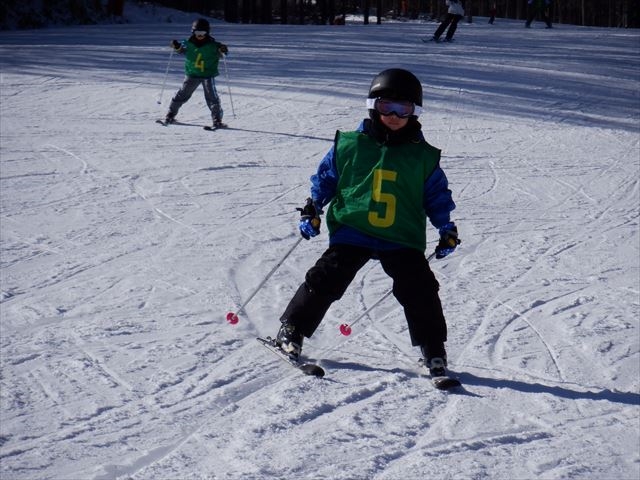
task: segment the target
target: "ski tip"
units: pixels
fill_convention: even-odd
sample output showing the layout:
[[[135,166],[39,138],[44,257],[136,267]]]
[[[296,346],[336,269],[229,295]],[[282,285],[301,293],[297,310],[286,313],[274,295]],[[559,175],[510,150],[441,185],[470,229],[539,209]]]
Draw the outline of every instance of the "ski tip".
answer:
[[[275,346],[275,341],[269,336],[265,337],[256,337],[256,340],[264,345],[273,346]]]
[[[323,368],[317,365],[313,364],[304,364],[300,366],[300,370],[307,375],[314,376],[318,378],[323,378],[325,374],[325,372]]]
[[[445,377],[433,377],[432,382],[435,387],[440,390],[448,390],[456,388],[463,386],[460,381],[454,378],[443,376]]]

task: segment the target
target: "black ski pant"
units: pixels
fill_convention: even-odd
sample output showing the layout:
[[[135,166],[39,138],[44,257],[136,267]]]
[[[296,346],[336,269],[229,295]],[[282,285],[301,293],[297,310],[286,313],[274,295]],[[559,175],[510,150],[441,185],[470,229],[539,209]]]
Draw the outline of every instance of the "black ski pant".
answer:
[[[438,293],[439,285],[423,253],[419,250],[407,248],[382,251],[376,251],[366,248],[348,245],[337,244],[329,247],[307,273],[305,279],[286,308],[280,320],[292,324],[307,337],[311,337],[320,324],[331,304],[341,298],[359,270],[371,259],[378,259],[384,271],[393,281],[393,294],[403,308],[409,329],[412,345],[417,346],[432,346],[433,350],[441,348],[447,337],[447,327]]]
[[[169,113],[173,116],[177,114],[179,110],[191,97],[199,85],[202,84],[206,103],[211,112],[213,121],[222,120],[223,112],[221,105],[219,96],[216,89],[214,78],[210,77],[205,78],[185,76],[182,86],[176,93],[172,99],[169,109]]]
[[[462,16],[449,13],[448,12],[445,18],[435,32],[433,36],[437,41],[440,37],[449,26],[446,36],[446,40],[451,40],[456,32],[458,23]]]
[[[541,16],[543,21],[544,21],[548,28],[552,28],[550,12],[549,8],[540,9],[535,6],[527,5],[527,15],[526,26],[529,27],[536,16],[537,13],[539,12]]]

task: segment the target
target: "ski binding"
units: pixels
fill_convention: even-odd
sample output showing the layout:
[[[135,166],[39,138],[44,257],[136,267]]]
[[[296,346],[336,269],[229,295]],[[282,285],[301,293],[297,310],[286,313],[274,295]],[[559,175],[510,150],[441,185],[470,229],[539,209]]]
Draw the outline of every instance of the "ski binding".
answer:
[[[270,351],[278,356],[282,360],[289,364],[291,366],[299,370],[304,374],[321,378],[325,375],[324,369],[317,364],[301,362],[299,359],[294,356],[289,354],[281,349],[276,344],[275,339],[268,337],[265,338],[257,337],[257,341]]]

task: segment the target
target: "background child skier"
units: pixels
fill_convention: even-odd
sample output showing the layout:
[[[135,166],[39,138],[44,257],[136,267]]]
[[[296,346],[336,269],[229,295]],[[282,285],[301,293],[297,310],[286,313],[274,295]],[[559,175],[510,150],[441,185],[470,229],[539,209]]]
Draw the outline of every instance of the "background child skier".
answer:
[[[219,73],[218,66],[220,57],[228,52],[227,46],[216,41],[210,34],[210,24],[206,19],[200,18],[192,23],[192,34],[189,38],[182,41],[172,40],[171,45],[178,53],[185,55],[185,78],[181,88],[177,92],[171,102],[165,120],[165,124],[173,123],[178,112],[182,105],[188,101],[198,86],[202,84],[207,105],[211,112],[214,129],[226,126],[222,123],[223,111],[216,88],[214,79]]]
[[[455,207],[446,177],[439,165],[440,151],[426,142],[417,118],[422,110],[422,88],[420,82],[411,72],[401,69],[388,69],[375,76],[370,87],[367,102],[369,117],[353,132],[337,132],[333,146],[321,162],[316,174],[312,177],[311,198],[301,210],[300,229],[302,236],[308,239],[320,232],[322,208],[329,204],[326,217],[330,238],[329,247],[310,270],[281,317],[282,324],[275,343],[292,356],[300,355],[304,337],[310,337],[318,327],[331,304],[342,296],[358,271],[371,259],[379,260],[386,274],[393,278],[393,294],[404,308],[412,345],[420,346],[427,366],[433,376],[445,376],[447,328],[438,293],[439,285],[424,255],[426,244],[426,217],[440,232],[440,241],[436,248],[436,258],[441,258],[453,252],[459,243],[456,225],[450,220],[450,213]]]

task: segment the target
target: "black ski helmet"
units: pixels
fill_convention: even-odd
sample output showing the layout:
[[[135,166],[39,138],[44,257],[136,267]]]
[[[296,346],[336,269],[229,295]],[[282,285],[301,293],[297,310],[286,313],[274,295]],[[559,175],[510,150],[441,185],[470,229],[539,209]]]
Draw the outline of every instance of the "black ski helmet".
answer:
[[[422,87],[420,82],[416,76],[410,72],[406,70],[398,68],[391,68],[383,71],[376,75],[372,81],[369,91],[368,98],[377,98],[381,97],[396,100],[412,101],[415,105],[422,106]]]
[[[210,26],[209,22],[205,19],[204,18],[200,18],[196,20],[195,20],[192,25],[192,33],[196,31],[206,31],[208,35],[210,32]]]

